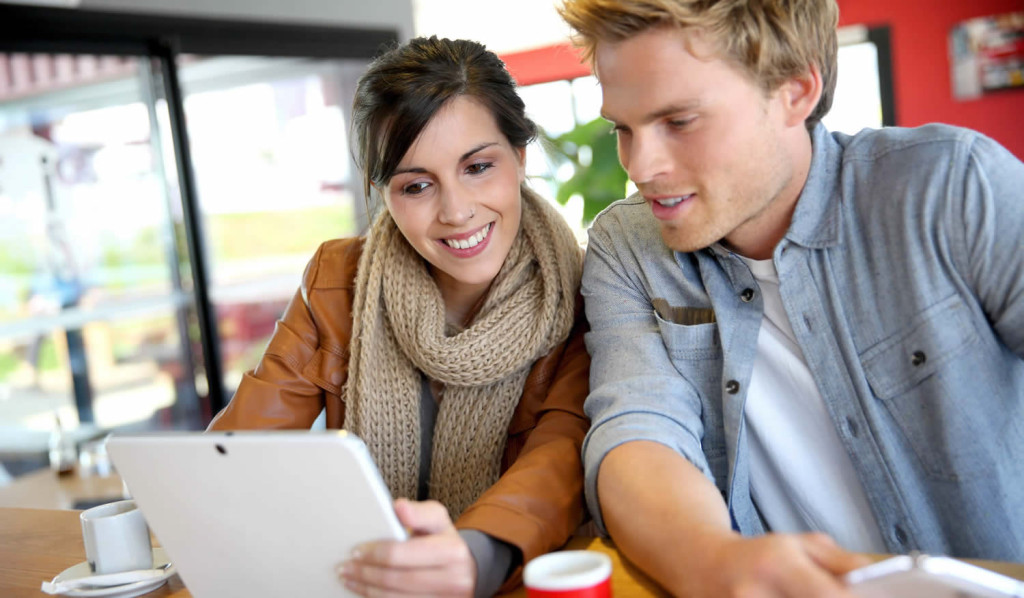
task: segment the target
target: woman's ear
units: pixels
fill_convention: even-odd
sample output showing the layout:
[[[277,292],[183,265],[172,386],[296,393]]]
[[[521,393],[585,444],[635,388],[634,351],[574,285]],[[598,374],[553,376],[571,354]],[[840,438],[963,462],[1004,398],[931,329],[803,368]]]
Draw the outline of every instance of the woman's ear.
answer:
[[[526,178],[525,172],[526,158],[526,147],[518,147],[514,148],[518,156],[518,177],[521,184],[525,182]]]
[[[366,199],[368,208],[374,204],[376,204],[380,209],[389,210],[388,202],[387,185],[379,185],[375,182],[370,182],[371,194]]]
[[[786,116],[786,124],[790,126],[802,126],[818,104],[823,91],[823,84],[821,75],[817,66],[811,65],[806,72],[786,80],[777,91],[781,100]]]

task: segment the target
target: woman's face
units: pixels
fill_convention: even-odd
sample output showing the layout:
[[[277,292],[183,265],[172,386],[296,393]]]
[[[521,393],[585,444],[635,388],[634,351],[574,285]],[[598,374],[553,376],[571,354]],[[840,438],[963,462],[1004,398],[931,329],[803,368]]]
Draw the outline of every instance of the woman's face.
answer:
[[[455,297],[480,297],[502,267],[520,227],[521,213],[520,183],[524,180],[524,150],[512,146],[499,128],[491,111],[470,97],[459,96],[445,104],[434,116],[409,148],[383,192],[387,208],[406,239],[427,262],[446,302]]]

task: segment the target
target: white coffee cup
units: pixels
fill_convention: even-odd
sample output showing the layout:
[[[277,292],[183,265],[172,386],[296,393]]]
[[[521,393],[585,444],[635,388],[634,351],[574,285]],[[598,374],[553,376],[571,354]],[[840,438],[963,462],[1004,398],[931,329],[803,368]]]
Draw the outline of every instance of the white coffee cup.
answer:
[[[98,574],[105,574],[140,569],[152,569],[153,559],[149,528],[141,511],[137,507],[134,500],[123,500],[98,506],[82,512],[80,516],[87,560],[91,572]]]

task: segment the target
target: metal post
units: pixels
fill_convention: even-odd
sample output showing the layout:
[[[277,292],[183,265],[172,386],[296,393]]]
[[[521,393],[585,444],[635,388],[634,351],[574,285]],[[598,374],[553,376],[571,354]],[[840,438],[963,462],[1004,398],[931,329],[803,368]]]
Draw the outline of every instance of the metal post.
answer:
[[[201,214],[199,206],[185,120],[183,97],[178,79],[175,61],[176,53],[169,40],[162,40],[153,44],[151,55],[158,59],[161,67],[172,138],[177,167],[187,241],[190,256],[197,321],[199,330],[211,412],[215,414],[223,408],[225,401],[219,339],[214,309],[209,294],[207,265]]]

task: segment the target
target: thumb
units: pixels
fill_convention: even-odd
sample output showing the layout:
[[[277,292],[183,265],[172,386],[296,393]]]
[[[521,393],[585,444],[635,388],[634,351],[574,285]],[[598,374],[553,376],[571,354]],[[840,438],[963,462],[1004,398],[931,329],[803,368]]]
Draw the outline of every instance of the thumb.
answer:
[[[805,550],[812,560],[824,569],[837,576],[842,575],[854,569],[871,564],[871,559],[861,554],[847,551],[842,548],[830,537],[824,534],[807,534],[804,538]]]
[[[403,526],[410,530],[413,535],[426,535],[444,532],[453,529],[453,524],[446,508],[439,502],[435,500],[425,501],[412,501],[402,498],[394,500],[394,508],[396,515]]]

